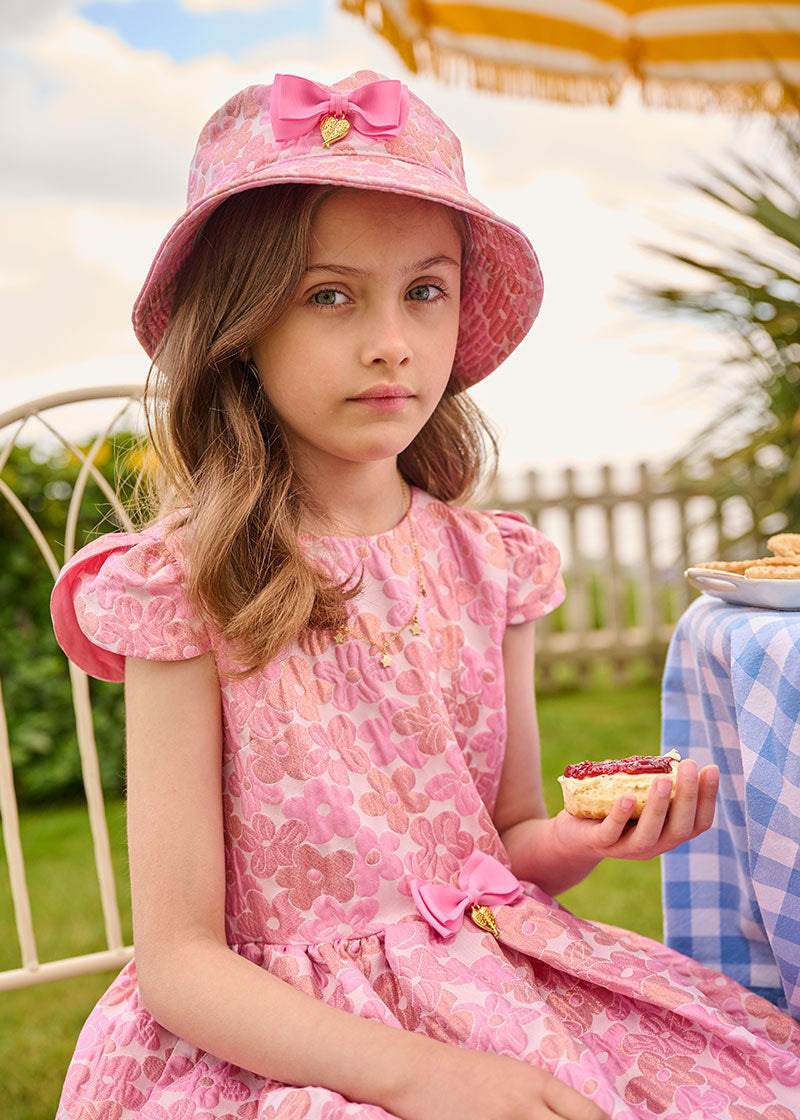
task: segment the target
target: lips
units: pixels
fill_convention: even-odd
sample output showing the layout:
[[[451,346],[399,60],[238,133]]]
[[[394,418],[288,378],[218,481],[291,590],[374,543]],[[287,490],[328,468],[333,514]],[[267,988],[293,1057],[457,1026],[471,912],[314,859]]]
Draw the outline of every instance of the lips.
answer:
[[[393,400],[413,397],[415,394],[406,386],[394,384],[383,384],[374,386],[362,393],[350,398],[352,400]]]
[[[395,384],[382,384],[377,385],[354,397],[348,399],[352,402],[362,404],[364,407],[373,411],[393,412],[403,410],[406,402],[416,396],[407,386]]]

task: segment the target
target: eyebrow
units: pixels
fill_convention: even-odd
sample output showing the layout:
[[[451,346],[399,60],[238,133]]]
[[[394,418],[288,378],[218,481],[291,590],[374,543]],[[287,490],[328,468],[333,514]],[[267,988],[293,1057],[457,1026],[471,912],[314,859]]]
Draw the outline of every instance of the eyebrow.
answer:
[[[336,263],[327,264],[326,263],[309,265],[305,273],[320,272],[331,272],[343,275],[361,278],[366,278],[371,274],[366,270]],[[449,256],[443,255],[427,258],[412,265],[407,269],[401,271],[406,272],[423,272],[440,265],[452,266],[458,269],[461,265]]]

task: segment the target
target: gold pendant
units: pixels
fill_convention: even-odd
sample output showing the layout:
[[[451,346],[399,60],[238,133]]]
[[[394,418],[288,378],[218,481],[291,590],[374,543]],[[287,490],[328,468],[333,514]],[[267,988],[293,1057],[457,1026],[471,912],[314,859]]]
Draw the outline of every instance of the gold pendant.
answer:
[[[337,644],[342,644],[345,640],[345,635],[341,632],[336,632],[334,636],[334,642]]]
[[[381,665],[384,667],[389,667],[391,664],[391,657],[384,650],[381,660]]]
[[[470,910],[470,916],[474,923],[483,929],[493,934],[496,938],[500,935],[493,911],[488,907],[483,905],[479,906],[473,905]]]
[[[419,623],[415,620],[412,624],[410,628],[410,633],[415,636],[419,636],[422,632]]]
[[[334,143],[338,142],[346,136],[350,129],[350,122],[344,117],[337,117],[333,115],[325,115],[320,122],[320,129],[324,147],[328,148]]]

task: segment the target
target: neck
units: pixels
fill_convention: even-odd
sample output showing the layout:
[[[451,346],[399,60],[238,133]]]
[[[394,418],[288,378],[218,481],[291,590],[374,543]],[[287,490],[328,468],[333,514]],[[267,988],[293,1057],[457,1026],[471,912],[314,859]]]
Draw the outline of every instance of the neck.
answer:
[[[312,534],[331,534],[341,536],[372,536],[393,528],[405,517],[409,495],[407,488],[400,478],[395,460],[386,460],[375,463],[357,463],[345,465],[334,473],[319,473],[305,480],[319,508],[319,517],[309,517],[309,523],[303,527]]]

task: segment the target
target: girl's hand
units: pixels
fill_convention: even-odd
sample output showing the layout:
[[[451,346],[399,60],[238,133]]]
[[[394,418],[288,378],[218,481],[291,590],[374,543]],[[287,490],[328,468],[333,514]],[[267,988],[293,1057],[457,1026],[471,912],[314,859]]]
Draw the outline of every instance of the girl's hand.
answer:
[[[558,842],[577,854],[580,848],[599,859],[607,857],[644,860],[663,854],[708,829],[713,821],[719,778],[718,766],[706,766],[700,773],[694,760],[685,759],[679,764],[675,795],[670,806],[671,781],[666,777],[655,779],[639,821],[630,821],[628,815],[634,799],[622,797],[615,804],[610,814],[602,822],[575,818],[563,811],[553,820]]]
[[[437,1055],[437,1060],[410,1084],[406,1083],[400,1099],[393,1101],[391,1107],[406,1120],[464,1120],[469,1117],[485,1117],[489,1120],[611,1120],[607,1113],[582,1095],[555,1077],[523,1061],[493,1054],[468,1050],[452,1046]]]

